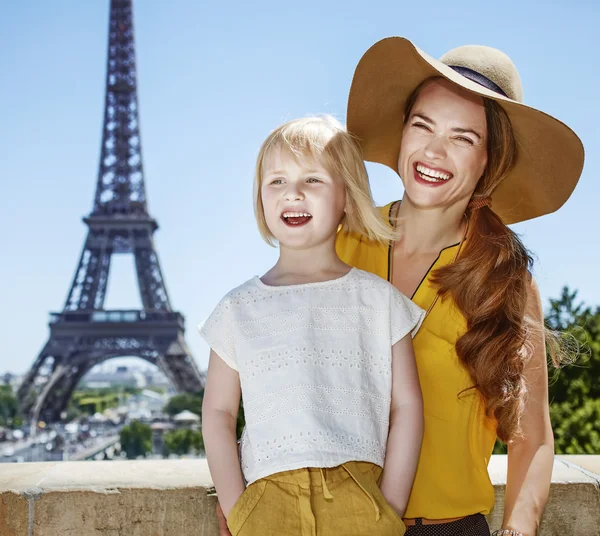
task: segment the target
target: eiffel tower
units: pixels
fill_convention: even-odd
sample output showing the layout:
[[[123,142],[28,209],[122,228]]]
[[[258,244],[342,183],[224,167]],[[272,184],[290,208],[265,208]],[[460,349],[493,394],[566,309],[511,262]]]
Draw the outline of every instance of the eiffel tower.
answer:
[[[196,392],[203,388],[204,380],[193,359],[184,338],[184,316],[172,310],[152,235],[158,227],[156,220],[149,215],[144,182],[139,125],[132,6],[132,0],[111,0],[104,122],[99,171],[93,209],[90,215],[83,220],[88,227],[87,238],[62,312],[50,314],[50,337],[25,377],[18,393],[22,411],[32,424],[40,420],[54,422],[60,419],[79,380],[94,366],[108,359],[126,356],[139,357],[159,367],[179,391]],[[134,254],[142,306],[142,310],[107,310],[103,308],[112,254]]]

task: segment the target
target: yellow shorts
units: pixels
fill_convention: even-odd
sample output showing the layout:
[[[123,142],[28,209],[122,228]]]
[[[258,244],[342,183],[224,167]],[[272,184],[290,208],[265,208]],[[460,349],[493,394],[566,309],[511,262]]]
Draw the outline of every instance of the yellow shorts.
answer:
[[[349,462],[334,468],[308,468],[278,473],[252,483],[242,494],[229,513],[227,524],[233,536],[403,536],[406,530],[402,521],[382,495],[378,484],[381,478],[382,468],[367,462]]]

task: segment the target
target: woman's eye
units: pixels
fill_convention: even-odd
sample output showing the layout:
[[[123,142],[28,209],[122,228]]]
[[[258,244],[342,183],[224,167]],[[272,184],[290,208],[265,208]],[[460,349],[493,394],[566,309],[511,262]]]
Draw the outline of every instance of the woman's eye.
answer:
[[[456,138],[456,140],[462,143],[465,143],[469,145],[473,145],[475,143],[469,138],[468,138],[460,136]]]
[[[428,126],[422,123],[413,123],[413,127],[423,130],[429,131],[430,129]]]
[[[273,179],[270,183],[270,184],[275,185],[283,184],[283,180],[281,179]]]
[[[308,184],[309,183],[316,183],[321,182],[321,180],[315,177],[311,177],[307,179]]]

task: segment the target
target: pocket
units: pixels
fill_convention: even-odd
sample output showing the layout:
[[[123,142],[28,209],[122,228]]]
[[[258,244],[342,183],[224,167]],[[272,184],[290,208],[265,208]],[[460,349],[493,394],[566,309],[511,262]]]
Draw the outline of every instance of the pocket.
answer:
[[[377,466],[373,466],[372,474],[373,482],[372,486],[373,494],[377,502],[391,519],[398,528],[400,530],[399,535],[404,535],[406,531],[406,526],[399,515],[398,515],[381,491],[379,486],[383,475],[381,468]]]
[[[227,525],[233,536],[237,535],[260,500],[263,494],[267,484],[266,480],[260,480],[247,487],[231,509],[227,518]]]
[[[398,532],[394,531],[394,535],[403,536],[406,531],[406,527],[402,520],[395,511],[384,496],[379,486],[382,475],[382,470],[379,466],[373,465],[370,470],[362,471],[350,472],[351,476],[367,495],[370,495],[379,507],[381,515],[380,521],[386,519],[384,526],[390,524],[398,530]]]
[[[399,536],[403,536],[407,530],[405,525],[401,518],[392,507],[381,493],[381,498],[389,515],[397,526],[399,530]]]

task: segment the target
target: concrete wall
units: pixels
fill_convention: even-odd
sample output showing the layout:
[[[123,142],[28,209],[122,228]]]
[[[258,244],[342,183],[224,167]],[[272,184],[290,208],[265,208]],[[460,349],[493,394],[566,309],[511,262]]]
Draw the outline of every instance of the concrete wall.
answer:
[[[0,536],[218,536],[218,529],[214,510],[216,499],[211,493],[212,484],[206,463],[202,460],[161,460],[157,461],[79,462],[0,464]],[[550,497],[541,526],[541,536],[600,536],[600,456],[560,456],[555,459]],[[498,528],[502,517],[506,467],[506,456],[494,456],[489,469],[496,491],[497,506],[489,519],[493,529]]]

